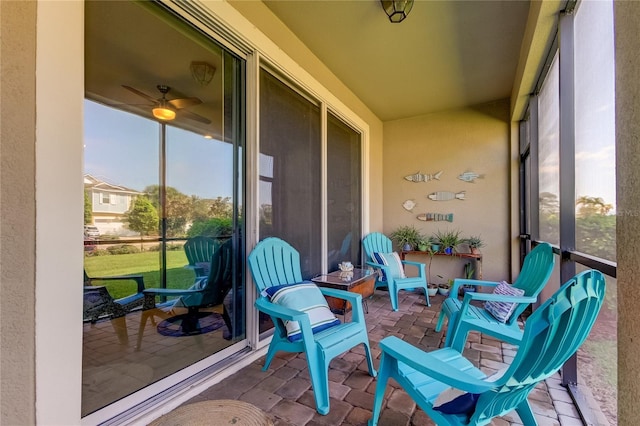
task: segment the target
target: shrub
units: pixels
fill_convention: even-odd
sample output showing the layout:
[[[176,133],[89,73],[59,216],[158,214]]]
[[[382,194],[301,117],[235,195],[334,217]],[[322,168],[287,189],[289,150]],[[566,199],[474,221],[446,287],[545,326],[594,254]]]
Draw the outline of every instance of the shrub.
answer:
[[[128,254],[139,253],[140,251],[141,250],[137,247],[132,245],[122,244],[124,245],[115,245],[107,248],[107,250],[110,254],[114,255],[123,254]]]

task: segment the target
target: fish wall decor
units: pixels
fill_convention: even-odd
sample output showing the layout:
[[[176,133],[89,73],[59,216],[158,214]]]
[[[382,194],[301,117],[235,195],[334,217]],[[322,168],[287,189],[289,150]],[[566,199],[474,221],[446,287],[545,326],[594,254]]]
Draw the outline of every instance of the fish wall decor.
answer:
[[[484,178],[484,175],[481,175],[471,171],[467,171],[459,175],[458,178],[459,179],[463,181],[471,183],[475,183],[475,180],[479,178]]]
[[[427,195],[428,198],[435,201],[447,201],[456,199],[461,200],[465,199],[465,191],[461,191],[456,193],[449,191],[438,191]]]
[[[404,201],[403,206],[407,211],[411,211],[416,205],[416,203],[414,200],[410,199]]]
[[[431,180],[439,180],[443,172],[444,171],[440,171],[434,174],[423,174],[419,172],[414,174],[405,176],[404,179],[408,181],[415,182],[427,182]]]
[[[417,219],[423,221],[444,221],[453,222],[453,213],[446,214],[434,213],[425,213],[417,216]]]

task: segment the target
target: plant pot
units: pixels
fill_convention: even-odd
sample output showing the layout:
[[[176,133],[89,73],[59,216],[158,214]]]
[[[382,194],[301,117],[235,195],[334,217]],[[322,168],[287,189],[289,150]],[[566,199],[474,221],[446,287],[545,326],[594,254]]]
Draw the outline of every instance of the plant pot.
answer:
[[[418,250],[422,252],[426,252],[428,250],[428,246],[425,244],[422,244],[418,245]]]
[[[428,295],[431,297],[431,296],[435,296],[438,292],[438,287],[434,285],[428,285],[427,290]]]
[[[480,254],[480,252],[478,248],[476,247],[471,247],[471,254],[478,255],[476,254]]]
[[[450,291],[450,288],[447,286],[439,286],[438,289],[438,293],[444,296],[448,296]]]
[[[403,251],[412,251],[413,249],[413,247],[409,244],[408,243],[403,246]]]
[[[453,247],[446,247],[444,250],[445,254],[449,255],[453,254]]]
[[[471,286],[471,285],[469,286],[462,286],[461,289],[463,295],[468,292],[476,292],[476,290],[475,286]]]
[[[440,251],[440,245],[438,244],[432,244],[431,247],[433,252],[436,253]]]

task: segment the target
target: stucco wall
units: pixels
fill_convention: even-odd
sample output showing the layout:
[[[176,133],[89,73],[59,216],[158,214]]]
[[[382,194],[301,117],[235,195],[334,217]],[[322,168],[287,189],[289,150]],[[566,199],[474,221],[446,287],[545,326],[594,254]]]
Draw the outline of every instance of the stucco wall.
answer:
[[[618,320],[618,419],[619,425],[636,425],[640,416],[640,366],[637,355],[640,351],[640,328],[639,311],[640,299],[638,273],[640,269],[640,246],[636,240],[640,234],[640,72],[640,41],[637,34],[640,23],[640,2],[628,1],[619,1],[614,3],[615,12],[616,76],[616,134],[617,190],[617,250]]]
[[[36,2],[0,2],[0,218],[0,381],[1,425],[35,424],[35,338],[35,200],[34,196],[35,180],[35,52]]]
[[[384,123],[383,167],[384,171],[384,232],[388,235],[400,225],[414,225],[429,236],[439,230],[460,230],[463,236],[481,235],[486,244],[483,248],[483,278],[494,280],[509,279],[509,217],[510,195],[508,186],[510,161],[509,131],[509,104],[506,100],[475,107],[448,111]],[[441,258],[435,258],[432,265],[432,281],[439,274],[446,278],[453,278],[461,275],[464,262]],[[416,215],[427,212],[454,214],[454,222],[426,222],[417,220]],[[465,200],[433,201],[426,196],[436,191],[465,192]],[[440,180],[416,183],[405,180],[405,176],[419,172],[432,174],[443,170]],[[463,182],[457,176],[466,171],[472,171],[485,176],[474,183]],[[405,209],[402,202],[412,198],[417,204],[411,213]]]

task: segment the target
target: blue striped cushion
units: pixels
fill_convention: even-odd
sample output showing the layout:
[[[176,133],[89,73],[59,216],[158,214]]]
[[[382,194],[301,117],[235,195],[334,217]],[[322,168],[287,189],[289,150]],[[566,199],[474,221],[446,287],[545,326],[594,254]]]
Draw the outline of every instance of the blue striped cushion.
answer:
[[[389,271],[393,279],[406,278],[401,260],[399,256],[396,252],[390,253],[382,253],[374,252],[373,255],[375,261],[379,264],[384,265],[389,267]],[[386,274],[384,270],[382,270],[382,278],[385,282],[387,279]]]
[[[340,324],[340,320],[336,318],[329,308],[325,298],[314,282],[304,282],[295,284],[270,287],[263,291],[263,296],[270,298],[271,302],[299,311],[307,313],[310,321],[313,333],[324,330],[336,325]],[[298,321],[284,321],[287,332],[288,341],[297,341],[302,339],[302,335]]]
[[[505,323],[507,322],[518,304],[513,302],[486,301],[484,305],[485,309],[500,322]],[[493,294],[516,296],[524,296],[524,290],[515,288],[503,280],[494,289]]]

